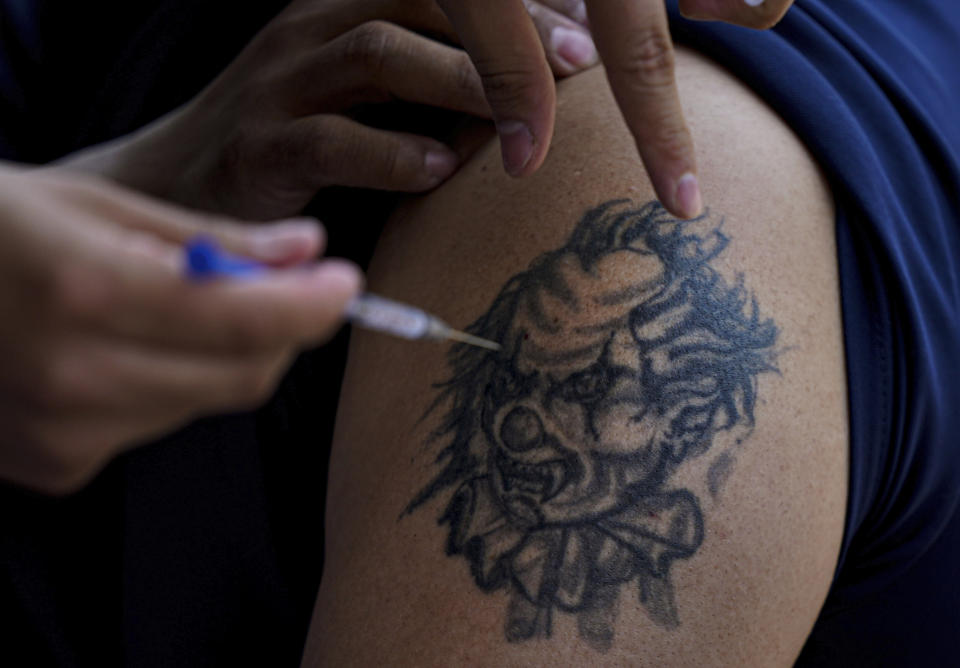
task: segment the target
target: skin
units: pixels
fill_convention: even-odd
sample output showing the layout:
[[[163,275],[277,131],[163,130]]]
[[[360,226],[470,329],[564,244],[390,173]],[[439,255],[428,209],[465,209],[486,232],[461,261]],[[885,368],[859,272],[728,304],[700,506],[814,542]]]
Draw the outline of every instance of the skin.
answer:
[[[340,185],[411,191],[429,190],[451,175],[459,164],[458,153],[434,138],[372,129],[348,117],[355,106],[397,99],[488,117],[480,80],[465,52],[419,34],[455,41],[455,35],[439,8],[425,0],[312,0],[291,3],[198,98],[129,137],[73,155],[42,171],[0,163],[0,308],[17,316],[0,322],[0,355],[5,371],[0,380],[0,478],[55,495],[82,488],[116,453],[162,435],[199,416],[256,406],[268,397],[298,350],[321,343],[341,324],[344,305],[360,289],[360,271],[347,261],[314,260],[323,251],[324,231],[315,221],[303,219],[253,227],[240,222],[272,220],[296,214],[323,186]],[[241,282],[188,283],[182,279],[182,243],[199,234],[215,237],[227,249],[275,266],[273,273]],[[558,11],[530,2],[545,36],[558,24],[590,41],[587,30]],[[134,190],[218,215],[201,214],[137,194]],[[555,62],[571,72],[569,61]]]
[[[433,0],[297,0],[266,25],[225,71],[192,101],[133,134],[66,158],[61,165],[100,174],[124,185],[188,206],[255,221],[295,215],[323,188],[334,185],[411,192],[429,191],[451,176],[461,163],[457,152],[437,138],[370,127],[352,118],[357,106],[397,101],[447,109],[482,118],[491,116],[481,81],[467,53],[455,46],[459,37]],[[594,65],[598,60],[587,28],[544,3],[530,2],[524,16],[544,38],[547,57],[560,77]],[[561,57],[548,39],[558,27],[587,44],[587,57],[572,62]]]
[[[582,3],[556,1],[548,4],[570,7],[582,4],[617,103],[630,130],[658,198],[669,211],[681,217],[693,217],[701,211],[703,202],[698,183],[693,142],[678,98],[674,72],[674,55],[664,4],[661,0],[587,0]],[[536,31],[520,0],[493,0],[481,3],[464,0],[439,0],[480,74],[499,134],[505,171],[516,177],[531,174],[542,165],[552,138],[555,114],[555,86]],[[681,0],[680,9],[688,17],[703,20],[720,20],[757,29],[773,27],[792,5],[792,0],[769,0],[753,8],[740,0]],[[568,9],[572,15],[583,15],[579,9]]]
[[[18,315],[0,322],[0,358],[5,362],[0,384],[0,477],[48,493],[63,494],[80,488],[115,454],[204,414],[256,405],[267,398],[297,350],[324,341],[339,325],[344,304],[361,289],[361,273],[351,262],[313,259],[323,248],[323,230],[315,221],[299,219],[253,228],[225,218],[193,213],[126,191],[99,178],[0,164],[0,310]],[[201,233],[217,240],[223,247],[275,266],[275,270],[257,280],[190,283],[183,279],[182,243]]]
[[[447,402],[421,419],[451,373],[445,345],[402,342],[363,332],[354,332],[337,418],[328,485],[325,569],[302,665],[487,666],[792,666],[817,616],[832,579],[843,530],[846,493],[846,394],[831,194],[813,160],[783,121],[727,72],[686,49],[677,50],[680,91],[695,140],[704,150],[701,168],[713,218],[721,218],[730,246],[709,263],[730,286],[742,271],[747,291],[756,297],[761,318],[773,318],[780,332],[775,346],[777,371],[758,374],[754,424],[720,434],[703,457],[692,456],[667,474],[659,491],[693,493],[702,514],[704,534],[680,541],[692,551],[671,561],[670,576],[676,624],[665,605],[640,601],[635,573],[614,588],[618,594],[609,647],[597,649],[604,637],[582,631],[583,615],[554,608],[549,636],[512,639],[506,622],[524,613],[513,586],[482,590],[469,552],[448,554],[451,523],[438,524],[464,483],[462,475],[407,514],[411,500],[434,482],[447,460],[436,460],[447,439],[429,440],[451,407]],[[452,181],[425,197],[414,198],[396,214],[381,238],[368,275],[371,288],[419,304],[461,328],[487,312],[511,277],[529,268],[541,254],[563,247],[586,210],[618,197],[648,203],[655,195],[602,73],[598,68],[560,84],[556,142],[542,169],[527,179],[514,180],[501,173],[497,141],[488,141]],[[555,397],[551,410],[536,392],[523,404],[540,412],[544,428],[567,449],[591,444],[573,436],[584,429]],[[638,451],[655,425],[636,424],[637,441],[628,441],[625,419],[598,412],[597,432],[607,450]],[[602,269],[623,283],[642,285],[658,277],[658,263],[632,263]],[[528,432],[522,425],[504,431],[502,412],[488,412],[490,436],[469,446],[486,453],[486,443]],[[601,310],[566,311],[558,305],[547,312],[564,318],[566,327],[603,318]],[[526,358],[522,372],[536,368],[560,381],[572,372]],[[728,446],[732,459],[725,470],[709,475],[711,459]],[[637,468],[617,468],[630,481],[644,474],[642,459]],[[557,352],[580,342],[573,337],[548,344]],[[512,563],[520,569],[538,552],[518,553]],[[476,532],[486,529],[485,515],[473,515]],[[766,197],[780,183],[791,184],[778,197]],[[534,458],[542,451],[521,449],[523,457]],[[498,498],[496,479],[486,498]],[[569,278],[584,290],[576,270]],[[507,510],[523,520],[521,506]]]
[[[531,174],[542,164],[552,138],[555,109],[555,76],[567,76],[592,66],[602,57],[611,86],[660,201],[674,214],[691,217],[702,209],[693,145],[676,92],[673,52],[663,3],[658,0],[493,0],[481,4],[467,0],[299,0],[292,3],[265,28],[215,82],[190,103],[128,137],[68,158],[67,165],[102,174],[133,188],[183,204],[249,219],[266,219],[296,214],[319,189],[333,184],[422,193],[450,178],[460,163],[459,155],[434,138],[373,129],[352,120],[348,112],[358,104],[396,99],[457,110],[497,121],[505,170],[516,177]],[[762,30],[776,24],[793,0],[769,0],[754,8],[739,0],[683,0],[679,6],[686,16],[702,20],[721,20]],[[468,53],[431,41],[424,34],[462,45]]]
[[[7,436],[0,459],[0,477],[58,494],[78,489],[117,451],[170,430],[197,415],[250,405],[266,397],[296,348],[322,340],[338,323],[337,313],[358,284],[356,269],[341,264],[328,292],[311,293],[319,308],[309,327],[295,327],[214,362],[185,350],[181,334],[193,311],[173,276],[179,243],[201,231],[226,238],[244,253],[283,265],[307,260],[320,249],[316,227],[284,228],[291,250],[265,259],[244,237],[259,235],[143,199],[103,182],[71,175],[83,171],[170,201],[247,220],[269,220],[297,214],[320,188],[339,185],[418,192],[437,187],[460,166],[459,154],[434,138],[380,130],[362,125],[349,116],[356,105],[398,99],[497,119],[508,170],[515,174],[532,172],[543,161],[553,124],[553,74],[568,75],[597,62],[584,3],[557,0],[486,3],[442,2],[446,17],[431,0],[297,0],[266,26],[220,77],[191,102],[136,133],[62,160],[59,175],[24,172],[10,165],[1,172],[0,237],[11,260],[5,267],[6,302],[22,309],[16,290],[34,280],[45,287],[39,304],[27,317],[31,344],[21,356],[25,333],[5,331],[3,356],[16,369],[2,381],[3,396],[28,408],[8,409],[2,417]],[[662,199],[677,210],[676,197],[667,196],[677,178],[693,171],[692,149],[672,83],[672,57],[661,3],[626,3],[590,3],[590,27],[598,37],[611,81]],[[217,291],[208,290],[209,313],[223,312],[222,330],[260,333],[253,304],[216,303]],[[653,25],[654,67],[636,67],[630,30]],[[517,158],[517,142],[503,134],[514,119],[533,133],[538,152]],[[37,254],[46,245],[26,223],[41,213],[55,238],[77,240]],[[760,8],[722,17],[738,22],[776,19],[772,1]],[[150,328],[121,326],[110,318],[128,303]],[[685,2],[683,11],[705,17],[722,15],[723,3]],[[274,290],[267,279],[224,291]],[[208,340],[236,340],[210,324]],[[81,335],[88,320],[98,325],[93,342]],[[423,33],[466,46],[468,53],[425,37]],[[287,285],[279,304],[304,286]],[[146,280],[132,280],[152,265],[158,270]],[[122,351],[100,340],[112,337],[129,349]],[[304,318],[285,312],[278,323]],[[159,363],[172,353],[178,364]],[[132,399],[135,408],[116,411]]]

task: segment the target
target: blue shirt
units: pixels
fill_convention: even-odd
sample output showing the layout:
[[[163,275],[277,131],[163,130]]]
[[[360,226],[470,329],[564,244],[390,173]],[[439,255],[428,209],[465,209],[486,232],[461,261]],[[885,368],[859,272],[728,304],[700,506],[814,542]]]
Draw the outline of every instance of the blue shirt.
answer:
[[[731,26],[686,21],[671,7],[675,36],[722,63],[755,89],[801,137],[828,176],[837,205],[837,235],[850,416],[850,462],[848,504],[841,553],[831,590],[797,665],[955,665],[960,655],[960,112],[960,3],[937,0],[800,0],[773,31],[759,33]]]

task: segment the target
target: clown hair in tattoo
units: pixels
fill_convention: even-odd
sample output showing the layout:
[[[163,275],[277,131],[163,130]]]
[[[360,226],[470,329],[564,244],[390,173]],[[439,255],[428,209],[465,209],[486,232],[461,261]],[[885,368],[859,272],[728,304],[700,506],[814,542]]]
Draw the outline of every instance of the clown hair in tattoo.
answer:
[[[738,434],[738,445],[752,429],[759,374],[775,371],[777,326],[764,316],[739,275],[730,285],[710,264],[730,243],[719,221],[708,215],[688,221],[674,219],[656,202],[640,205],[617,199],[587,211],[564,246],[544,254],[507,282],[487,312],[468,331],[503,344],[500,353],[454,345],[448,358],[452,371],[427,414],[442,413],[441,423],[430,439],[443,447],[437,459],[438,475],[408,504],[407,513],[439,494],[450,494],[439,523],[447,527],[446,553],[466,558],[476,585],[484,591],[505,590],[509,597],[505,620],[505,638],[514,642],[550,635],[555,614],[575,615],[580,636],[601,652],[612,644],[619,596],[636,595],[653,622],[670,628],[679,624],[670,567],[678,559],[692,559],[704,540],[705,524],[700,498],[689,489],[671,483],[674,474],[688,462],[711,451],[722,435]],[[714,453],[710,491],[728,471],[731,457]]]

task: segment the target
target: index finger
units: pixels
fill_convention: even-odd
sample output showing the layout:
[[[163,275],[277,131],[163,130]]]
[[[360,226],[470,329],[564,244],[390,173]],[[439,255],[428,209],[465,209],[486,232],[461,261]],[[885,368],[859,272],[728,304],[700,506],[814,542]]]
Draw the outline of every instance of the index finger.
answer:
[[[634,137],[642,160],[648,172],[659,200],[674,215],[690,219],[702,211],[702,201],[696,175],[696,164],[692,139],[685,122],[675,81],[674,52],[663,0],[588,0],[587,7],[592,32],[616,100]]]
[[[438,0],[479,73],[497,127],[505,169],[514,177],[534,172],[544,160],[553,132],[556,94],[553,77],[536,29],[521,0]]]
[[[154,325],[129,334],[141,339],[151,339],[155,345],[185,349],[217,350],[229,354],[313,345],[331,336],[342,321],[347,302],[359,292],[362,280],[358,269],[344,261],[327,259],[308,267],[268,270],[263,275],[250,278],[215,280],[208,284],[191,284],[169,285],[170,289],[152,301],[150,313],[142,313],[141,322]]]
[[[93,328],[103,334],[166,350],[190,350],[229,355],[312,345],[330,336],[341,322],[346,304],[360,289],[362,278],[357,267],[344,261],[329,259],[296,267],[267,269],[250,277],[216,279],[199,283],[189,281],[184,277],[181,247],[141,233],[129,233],[109,247],[93,284],[81,275],[75,283],[86,282],[93,298],[85,299],[78,314]]]

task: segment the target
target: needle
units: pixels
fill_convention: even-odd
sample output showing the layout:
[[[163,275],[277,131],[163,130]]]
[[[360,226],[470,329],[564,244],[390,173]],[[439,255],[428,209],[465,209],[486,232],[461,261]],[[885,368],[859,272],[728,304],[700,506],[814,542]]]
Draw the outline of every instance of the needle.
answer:
[[[440,319],[418,308],[370,293],[365,293],[353,299],[347,306],[345,315],[355,325],[409,339],[452,340],[496,351],[501,349],[500,344],[453,328]]]

